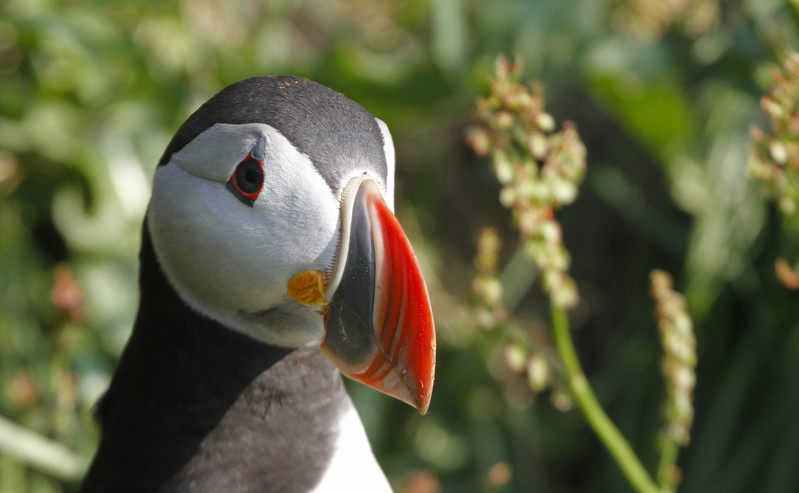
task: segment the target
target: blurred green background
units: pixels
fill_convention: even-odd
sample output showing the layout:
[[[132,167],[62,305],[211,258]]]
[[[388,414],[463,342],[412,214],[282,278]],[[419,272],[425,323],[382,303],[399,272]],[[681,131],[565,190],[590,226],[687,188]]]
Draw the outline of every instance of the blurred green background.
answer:
[[[799,295],[779,284],[773,270],[777,257],[797,258],[799,228],[783,219],[747,170],[750,125],[767,123],[757,101],[771,84],[767,69],[798,44],[799,2],[774,0],[410,0],[257,0],[111,1],[1,0],[0,13],[0,444],[0,493],[73,491],[98,439],[90,410],[108,383],[137,308],[137,258],[139,234],[155,163],[177,127],[197,106],[227,84],[254,75],[293,74],[308,77],[348,95],[390,125],[397,150],[397,210],[425,269],[439,329],[437,385],[428,416],[362,386],[349,385],[380,461],[397,491],[458,491],[623,492],[630,488],[577,412],[556,410],[547,394],[535,395],[502,364],[502,340],[475,327],[469,314],[469,288],[477,232],[485,225],[495,225],[506,240],[503,259],[511,259],[517,240],[488,163],[475,157],[463,142],[477,96],[486,89],[494,57],[500,52],[524,56],[527,76],[539,80],[546,90],[547,108],[558,121],[574,120],[588,150],[588,175],[577,202],[559,213],[583,300],[572,314],[572,328],[585,369],[603,405],[652,471],[656,463],[655,444],[664,392],[658,365],[660,347],[647,289],[650,268],[665,268],[673,274],[695,320],[699,356],[693,440],[680,456],[684,492],[799,492]],[[546,302],[522,261],[503,273],[508,298],[533,338],[548,341]],[[42,461],[32,465],[18,460],[26,446]],[[9,421],[51,441],[43,445]]]

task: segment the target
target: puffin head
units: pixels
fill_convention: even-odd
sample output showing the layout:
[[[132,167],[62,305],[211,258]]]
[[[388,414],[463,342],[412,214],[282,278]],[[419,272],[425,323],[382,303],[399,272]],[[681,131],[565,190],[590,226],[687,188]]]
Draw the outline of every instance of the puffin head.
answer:
[[[411,404],[424,413],[429,405],[434,375],[436,343],[432,312],[427,290],[411,246],[393,213],[394,148],[387,126],[357,104],[338,93],[306,79],[291,77],[250,78],[227,87],[200,107],[181,127],[166,149],[156,171],[146,223],[161,270],[185,303],[200,314],[264,343],[292,349],[316,344],[343,374]]]

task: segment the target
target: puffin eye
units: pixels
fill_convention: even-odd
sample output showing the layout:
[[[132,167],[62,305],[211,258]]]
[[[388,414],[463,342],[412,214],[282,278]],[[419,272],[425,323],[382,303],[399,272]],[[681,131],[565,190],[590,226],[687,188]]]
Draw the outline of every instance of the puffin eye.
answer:
[[[252,206],[259,195],[264,181],[264,171],[261,163],[253,158],[249,157],[238,164],[226,186],[240,200],[247,205]]]

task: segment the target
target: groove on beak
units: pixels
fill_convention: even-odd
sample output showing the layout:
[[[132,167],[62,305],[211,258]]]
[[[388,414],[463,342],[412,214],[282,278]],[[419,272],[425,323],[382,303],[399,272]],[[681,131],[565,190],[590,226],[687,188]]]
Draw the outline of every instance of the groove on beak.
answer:
[[[411,245],[398,221],[385,202],[378,187],[372,180],[365,178],[349,184],[345,190],[342,208],[342,233],[337,261],[326,289],[325,298],[330,300],[325,313],[326,336],[321,346],[323,352],[343,374],[412,405],[424,415],[429,405],[434,380],[436,340],[432,309],[425,283]]]

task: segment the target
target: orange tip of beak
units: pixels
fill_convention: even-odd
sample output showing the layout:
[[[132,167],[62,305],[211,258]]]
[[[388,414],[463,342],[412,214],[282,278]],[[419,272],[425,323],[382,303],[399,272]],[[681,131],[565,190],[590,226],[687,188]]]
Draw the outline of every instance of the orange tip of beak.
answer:
[[[425,283],[410,243],[396,218],[385,202],[376,184],[365,179],[357,188],[350,218],[351,224],[347,250],[342,256],[346,261],[339,285],[328,286],[333,292],[325,314],[326,337],[320,348],[343,374],[416,407],[423,414],[427,411],[431,398],[435,371],[436,339],[432,309]]]

